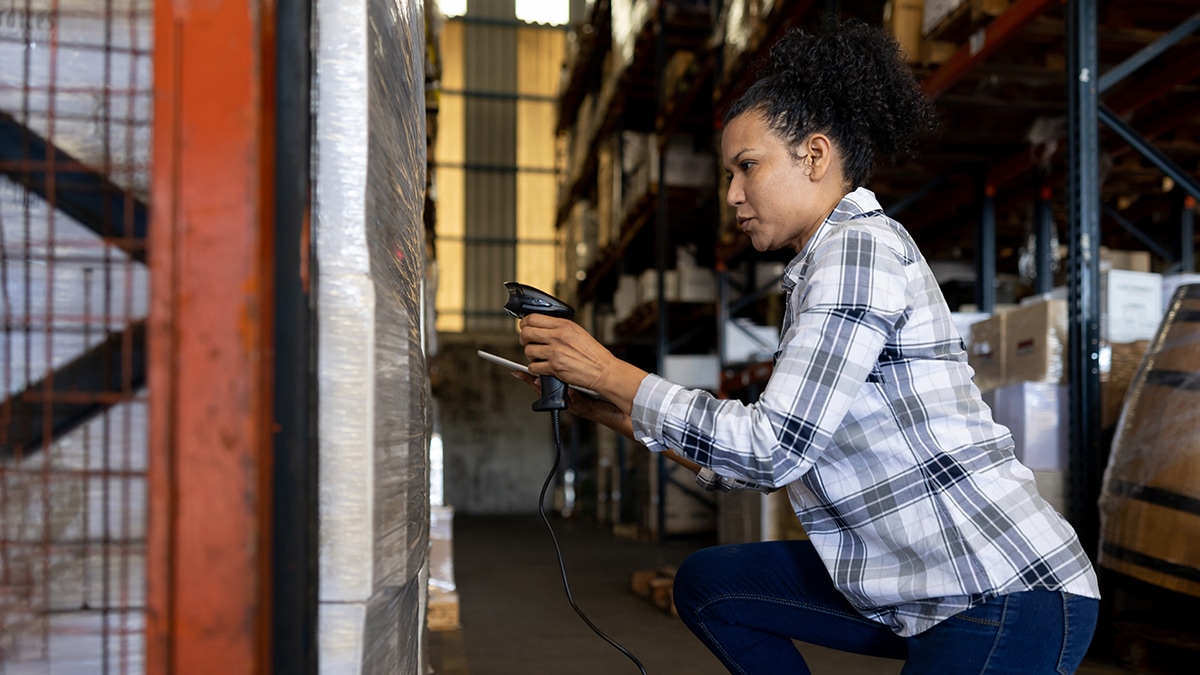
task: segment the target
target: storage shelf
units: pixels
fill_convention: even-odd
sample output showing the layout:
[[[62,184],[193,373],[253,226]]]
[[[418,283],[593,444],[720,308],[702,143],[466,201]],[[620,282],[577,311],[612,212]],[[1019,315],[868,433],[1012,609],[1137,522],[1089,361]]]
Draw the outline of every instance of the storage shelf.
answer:
[[[707,324],[705,336],[710,341],[715,339],[715,303],[667,302],[667,309],[669,334],[673,333],[671,339],[678,337],[685,331]],[[614,330],[619,341],[637,341],[646,342],[654,339],[658,323],[659,305],[658,301],[651,301],[640,305]]]
[[[654,249],[653,232],[660,191],[659,184],[652,184],[629,210],[621,225],[617,239],[599,253],[596,260],[586,272],[586,276],[579,288],[580,301],[594,299],[601,284],[614,281],[610,278],[619,266],[638,271],[654,266]],[[666,196],[674,241],[686,230],[692,235],[702,235],[712,227],[713,190],[668,186]]]

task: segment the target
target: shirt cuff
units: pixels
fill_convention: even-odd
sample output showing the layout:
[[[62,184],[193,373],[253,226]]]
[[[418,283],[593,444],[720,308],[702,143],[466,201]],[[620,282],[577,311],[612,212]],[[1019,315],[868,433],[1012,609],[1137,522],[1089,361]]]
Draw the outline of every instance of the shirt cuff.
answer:
[[[662,426],[667,414],[666,409],[683,387],[671,383],[656,375],[650,374],[643,379],[635,396],[630,416],[633,428],[634,437],[651,451],[659,452],[669,449],[660,442],[662,435]]]

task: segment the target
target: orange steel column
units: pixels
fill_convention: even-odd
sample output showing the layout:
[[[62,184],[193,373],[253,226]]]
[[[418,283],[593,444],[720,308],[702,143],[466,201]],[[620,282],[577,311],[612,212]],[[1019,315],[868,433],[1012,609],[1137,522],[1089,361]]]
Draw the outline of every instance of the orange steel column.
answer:
[[[150,450],[150,510],[148,560],[147,673],[233,675],[270,672],[270,489],[273,187],[274,65],[274,3],[233,0],[158,0],[155,7],[154,150],[150,260],[152,293],[149,340]]]

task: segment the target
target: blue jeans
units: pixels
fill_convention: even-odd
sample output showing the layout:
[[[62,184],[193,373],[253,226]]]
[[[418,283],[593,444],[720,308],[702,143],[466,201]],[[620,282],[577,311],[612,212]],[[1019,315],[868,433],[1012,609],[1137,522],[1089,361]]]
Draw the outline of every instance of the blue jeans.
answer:
[[[778,541],[714,547],[694,553],[679,567],[674,584],[674,600],[681,619],[733,674],[806,674],[810,672],[793,640],[866,655],[905,660],[904,675],[1067,674],[1075,672],[1089,646],[1098,615],[1098,600],[1050,591],[1027,591],[999,597],[959,614],[916,636],[905,638],[858,613],[837,590],[810,541]]]

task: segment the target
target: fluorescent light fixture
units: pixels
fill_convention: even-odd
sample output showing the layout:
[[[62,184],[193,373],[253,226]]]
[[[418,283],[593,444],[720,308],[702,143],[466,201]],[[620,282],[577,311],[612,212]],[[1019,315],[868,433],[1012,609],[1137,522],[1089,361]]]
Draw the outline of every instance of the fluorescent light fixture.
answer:
[[[444,16],[449,17],[455,17],[464,15],[467,10],[467,0],[438,0],[439,7]]]
[[[569,0],[516,0],[515,10],[516,18],[525,22],[557,25],[563,25],[569,21],[570,5]]]

